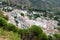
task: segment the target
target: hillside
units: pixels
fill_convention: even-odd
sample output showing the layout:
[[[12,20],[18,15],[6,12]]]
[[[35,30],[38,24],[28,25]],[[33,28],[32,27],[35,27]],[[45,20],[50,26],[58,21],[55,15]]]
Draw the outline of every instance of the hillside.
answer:
[[[8,2],[13,3],[20,4],[18,5],[23,5],[35,8],[40,9],[57,9],[55,8],[60,9],[60,0],[8,0]],[[5,1],[7,2],[7,0],[4,0]],[[2,0],[2,1],[3,1],[3,0]]]
[[[54,9],[58,7],[59,9],[60,5],[60,0],[30,0],[32,4],[32,6],[36,7],[37,8],[42,8],[51,9],[49,8],[53,9],[52,8]]]

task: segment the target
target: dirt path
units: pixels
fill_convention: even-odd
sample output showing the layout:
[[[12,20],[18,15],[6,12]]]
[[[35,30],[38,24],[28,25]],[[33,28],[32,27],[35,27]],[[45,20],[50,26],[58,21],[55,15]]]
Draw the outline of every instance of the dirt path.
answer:
[[[0,38],[0,40],[10,40],[8,39]]]
[[[6,39],[0,38],[0,40],[4,40]]]

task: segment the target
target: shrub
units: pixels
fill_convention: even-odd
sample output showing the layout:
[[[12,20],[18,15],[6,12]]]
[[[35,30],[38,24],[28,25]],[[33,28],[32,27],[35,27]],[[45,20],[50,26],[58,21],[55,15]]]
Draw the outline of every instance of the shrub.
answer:
[[[60,26],[58,26],[57,29],[60,33]]]
[[[41,40],[48,40],[48,36],[44,33],[42,33],[41,38],[40,36]]]
[[[18,29],[18,34],[22,34],[23,29]]]
[[[4,19],[8,20],[8,16],[7,15],[3,17]]]
[[[38,18],[39,17],[41,16],[38,14],[34,14],[34,19]]]
[[[54,36],[54,40],[60,40],[60,34],[59,33],[57,34],[52,35]]]
[[[53,40],[55,38],[49,35],[48,36],[48,40]]]
[[[16,20],[15,19],[16,24],[16,26],[19,22]]]
[[[0,37],[2,37],[2,35],[4,40],[6,39],[6,40],[21,40],[20,37],[18,33],[15,33],[13,31],[7,31],[2,29],[2,28],[0,28]],[[2,40],[1,38],[0,40]],[[4,39],[4,38],[6,38]]]
[[[3,13],[0,9],[0,17],[4,17]]]
[[[1,27],[6,26],[7,26],[7,21],[3,18],[0,17],[0,25]]]
[[[17,17],[18,16],[14,16],[15,20]]]
[[[10,23],[7,23],[7,27],[3,28],[6,30],[10,31],[17,32],[17,30],[18,30],[16,26]]]

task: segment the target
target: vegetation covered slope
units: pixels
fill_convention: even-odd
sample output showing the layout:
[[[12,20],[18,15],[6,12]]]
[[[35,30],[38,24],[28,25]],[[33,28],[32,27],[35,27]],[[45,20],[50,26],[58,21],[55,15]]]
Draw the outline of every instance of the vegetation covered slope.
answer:
[[[33,6],[37,7],[38,8],[45,8],[47,9],[52,8],[50,9],[60,7],[60,0],[30,0]]]
[[[57,9],[55,8],[60,9],[60,0],[4,0],[5,1],[9,3],[9,2],[12,3],[18,4],[21,5],[21,4],[26,6],[26,5],[34,8],[41,9]],[[0,0],[2,1],[4,1],[2,0]]]
[[[2,39],[5,40],[20,40],[20,38],[18,34],[19,33],[15,33],[11,31],[9,32],[10,31],[6,31],[1,28],[0,29],[0,37],[1,39],[0,40]]]

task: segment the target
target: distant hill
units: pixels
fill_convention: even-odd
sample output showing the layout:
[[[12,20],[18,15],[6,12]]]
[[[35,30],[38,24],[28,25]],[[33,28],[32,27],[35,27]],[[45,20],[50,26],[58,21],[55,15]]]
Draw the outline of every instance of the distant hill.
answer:
[[[22,5],[25,5],[30,7],[37,8],[37,9],[56,9],[57,8],[57,9],[60,9],[60,0],[8,0],[9,2],[16,3],[16,4],[22,4]],[[4,1],[7,1],[7,0],[4,0]],[[3,1],[3,0],[2,0]]]
[[[60,0],[30,0],[32,4],[32,6],[33,6],[37,8],[49,9],[52,8],[50,9],[60,8]]]

